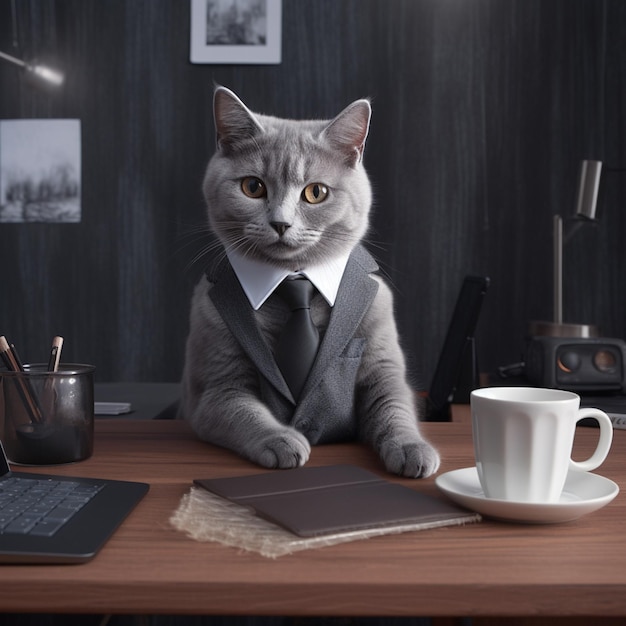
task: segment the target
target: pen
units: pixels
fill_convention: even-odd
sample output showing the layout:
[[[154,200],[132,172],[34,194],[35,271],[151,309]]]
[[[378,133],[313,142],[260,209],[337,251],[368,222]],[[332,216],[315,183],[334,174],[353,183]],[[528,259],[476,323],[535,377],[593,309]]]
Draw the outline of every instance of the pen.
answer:
[[[29,415],[31,422],[38,422],[42,421],[41,412],[35,399],[35,396],[28,380],[23,377],[17,377],[15,381],[18,393]],[[4,336],[0,336],[0,354],[5,364],[10,371],[17,372],[23,371],[23,366],[14,346],[10,346]]]
[[[24,371],[24,367],[20,357],[14,344],[11,343],[9,346],[10,347],[10,351],[14,359],[16,364],[19,371]]]
[[[63,343],[63,338],[59,336],[55,336],[52,343],[48,365],[48,372],[57,372]]]

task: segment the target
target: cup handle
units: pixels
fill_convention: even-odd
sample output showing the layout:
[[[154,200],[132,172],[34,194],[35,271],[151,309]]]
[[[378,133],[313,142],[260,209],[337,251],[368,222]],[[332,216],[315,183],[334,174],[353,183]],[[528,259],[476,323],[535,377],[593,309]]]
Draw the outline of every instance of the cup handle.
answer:
[[[591,471],[597,468],[603,463],[607,456],[611,446],[613,435],[613,426],[611,421],[607,414],[598,409],[590,408],[585,408],[578,411],[577,422],[584,418],[593,418],[597,420],[600,428],[600,434],[598,444],[595,451],[591,457],[584,461],[575,461],[570,458],[570,468],[581,471]]]

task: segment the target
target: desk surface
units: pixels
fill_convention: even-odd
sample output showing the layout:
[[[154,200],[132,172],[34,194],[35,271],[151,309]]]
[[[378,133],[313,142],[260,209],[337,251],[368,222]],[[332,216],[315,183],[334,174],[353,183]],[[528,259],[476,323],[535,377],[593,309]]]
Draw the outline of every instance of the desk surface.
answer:
[[[602,510],[568,524],[545,526],[515,525],[486,520],[477,524],[394,535],[301,552],[274,560],[213,543],[197,543],[169,526],[168,519],[195,477],[242,475],[258,469],[231,453],[198,441],[183,421],[97,420],[95,455],[78,464],[54,468],[52,472],[151,482],[151,491],[95,559],[86,564],[73,566],[0,566],[0,605],[3,611],[180,614],[331,615],[626,615],[626,499],[623,494]],[[468,422],[424,423],[423,430],[443,454],[442,472],[472,465],[471,431]],[[342,445],[314,447],[310,464],[354,463],[385,475],[377,458],[363,445]],[[626,488],[626,431],[616,431],[613,449],[601,472]],[[577,437],[580,454],[595,446],[596,430],[581,428]],[[422,481],[397,480],[419,491],[439,496],[433,477]]]

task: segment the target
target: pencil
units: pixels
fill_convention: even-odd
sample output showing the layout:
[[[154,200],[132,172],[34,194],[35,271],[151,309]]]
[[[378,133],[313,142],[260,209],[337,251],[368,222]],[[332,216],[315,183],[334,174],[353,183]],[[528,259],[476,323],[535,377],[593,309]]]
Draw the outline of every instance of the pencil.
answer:
[[[0,336],[0,351],[3,360],[7,366],[11,371],[19,371],[19,367],[15,360],[14,356],[6,339],[5,336]]]
[[[36,397],[28,380],[24,377],[16,377],[15,381],[18,393],[29,415],[31,422],[42,422],[41,412],[36,401]],[[15,372],[23,372],[23,367],[15,346],[11,347],[4,336],[0,336],[0,353],[4,362],[9,370]]]
[[[11,354],[12,354],[16,364],[19,370],[22,371],[24,370],[24,367],[20,357],[14,344],[10,343],[12,344],[9,345]]]
[[[8,353],[10,350],[8,344],[5,337],[1,335],[0,340],[0,356],[6,367],[9,371],[13,371],[13,364],[10,358]],[[4,348],[6,344],[6,349]]]
[[[63,338],[59,336],[55,336],[53,340],[48,365],[48,372],[56,372],[60,361],[60,357],[63,344]]]
[[[35,421],[41,421],[43,415],[38,396],[33,389],[30,379],[26,376],[24,383],[26,387],[27,393],[35,409]],[[19,370],[20,371],[24,371],[24,365],[14,344],[10,343],[10,350]]]

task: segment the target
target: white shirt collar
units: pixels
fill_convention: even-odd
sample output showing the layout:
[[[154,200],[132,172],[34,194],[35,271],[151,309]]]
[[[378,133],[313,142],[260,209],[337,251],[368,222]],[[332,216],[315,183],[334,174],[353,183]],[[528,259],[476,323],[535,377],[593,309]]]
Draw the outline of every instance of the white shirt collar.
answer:
[[[254,310],[258,310],[278,286],[286,277],[295,274],[293,272],[272,266],[241,255],[234,251],[228,251],[227,256]],[[334,306],[339,286],[349,257],[349,253],[341,257],[329,260],[322,264],[311,266],[296,273],[306,276],[321,293],[331,307]]]

